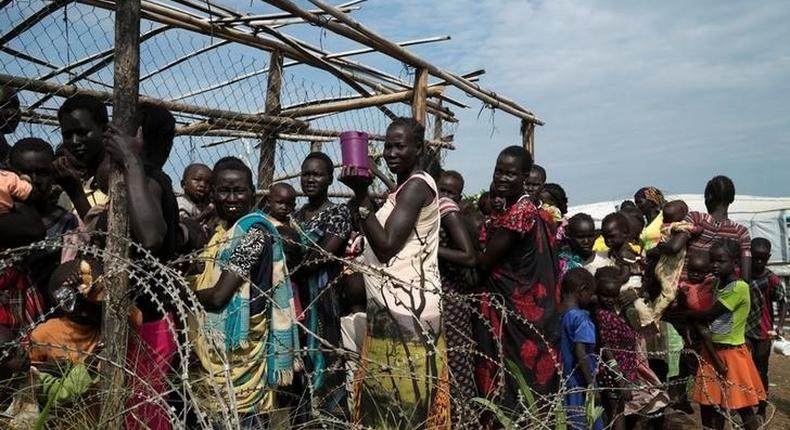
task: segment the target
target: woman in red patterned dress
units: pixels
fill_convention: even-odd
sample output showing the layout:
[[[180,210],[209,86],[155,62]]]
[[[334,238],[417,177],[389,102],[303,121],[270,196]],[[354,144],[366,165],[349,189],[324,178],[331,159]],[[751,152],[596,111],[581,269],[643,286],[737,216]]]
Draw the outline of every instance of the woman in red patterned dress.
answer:
[[[506,199],[506,208],[492,217],[485,250],[478,258],[478,266],[485,274],[482,289],[481,309],[482,317],[477,331],[479,346],[485,358],[479,360],[476,367],[476,375],[479,388],[487,397],[496,396],[499,404],[512,410],[517,406],[518,386],[513,376],[505,370],[504,364],[509,361],[517,365],[532,390],[539,395],[556,392],[558,385],[558,357],[554,347],[559,341],[559,317],[556,309],[558,301],[558,260],[555,250],[553,224],[548,214],[536,208],[524,192],[524,181],[532,166],[532,158],[529,152],[517,145],[503,149],[498,157],[493,177],[495,193]]]

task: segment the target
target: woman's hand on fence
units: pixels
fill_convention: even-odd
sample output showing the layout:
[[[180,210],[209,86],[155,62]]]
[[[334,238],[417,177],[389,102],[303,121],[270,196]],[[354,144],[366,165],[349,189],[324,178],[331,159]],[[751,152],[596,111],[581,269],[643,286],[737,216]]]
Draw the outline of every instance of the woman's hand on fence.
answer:
[[[81,181],[82,173],[75,167],[76,163],[73,155],[63,150],[53,162],[52,167],[56,183],[57,182],[63,190],[68,192],[69,190],[81,185]]]
[[[141,128],[138,128],[136,136],[130,136],[122,130],[116,125],[111,123],[108,126],[104,134],[104,148],[110,156],[112,160],[126,168],[131,161],[136,157],[136,154],[142,146],[142,137]]]

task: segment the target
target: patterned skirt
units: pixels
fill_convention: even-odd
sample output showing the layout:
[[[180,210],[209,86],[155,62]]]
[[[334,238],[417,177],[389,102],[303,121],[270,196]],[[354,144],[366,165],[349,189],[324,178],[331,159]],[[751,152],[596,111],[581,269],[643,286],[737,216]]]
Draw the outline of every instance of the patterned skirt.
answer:
[[[441,334],[431,334],[429,330],[415,330],[413,325],[396,320],[386,309],[377,306],[369,300],[368,311],[368,332],[363,345],[359,366],[354,377],[353,392],[353,422],[372,428],[439,430],[450,430],[450,393],[445,340]]]

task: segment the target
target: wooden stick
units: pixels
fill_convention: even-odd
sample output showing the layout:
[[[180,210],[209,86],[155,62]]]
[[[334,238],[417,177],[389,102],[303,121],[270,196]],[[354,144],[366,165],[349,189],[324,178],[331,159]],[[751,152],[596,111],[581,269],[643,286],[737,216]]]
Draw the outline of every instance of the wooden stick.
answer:
[[[283,56],[280,51],[273,51],[270,56],[270,71],[268,75],[266,92],[265,107],[265,113],[271,115],[279,115],[281,108],[280,96],[282,84]],[[277,139],[277,132],[272,132],[263,136],[260,142],[260,155],[258,167],[258,189],[267,189],[272,182],[274,171],[274,164]]]
[[[221,120],[231,120],[237,123],[245,123],[254,126],[273,126],[296,130],[304,129],[308,127],[305,122],[291,118],[284,117],[242,113],[190,105],[176,102],[171,102],[146,96],[140,96],[139,101],[153,104],[175,112],[181,112],[199,115]],[[64,97],[69,97],[79,94],[88,94],[109,103],[114,97],[111,93],[81,88],[71,85],[63,85],[31,79],[0,74],[0,85],[6,85],[14,87],[20,90],[27,90],[42,93],[49,93]]]
[[[428,89],[427,85],[428,79],[428,74],[427,70],[422,68],[417,70],[414,80],[412,106],[412,113],[415,120],[424,126],[426,122],[426,105],[428,93]]]
[[[299,7],[289,0],[265,0],[266,2],[306,19],[315,24],[329,29],[336,33],[368,46],[374,47],[388,55],[415,67],[427,69],[433,75],[447,81],[458,88],[495,108],[500,109],[517,117],[531,121],[542,126],[543,122],[517,103],[491,91],[483,89],[477,85],[463,78],[439,68],[425,60],[399,47],[363,26],[360,23],[339,11],[334,7],[320,0],[309,0],[314,4],[337,19],[341,23],[320,19]]]
[[[281,115],[289,117],[300,117],[323,114],[324,113],[337,113],[351,110],[383,105],[410,100],[415,96],[413,91],[404,91],[395,93],[375,95],[351,100],[343,100],[302,107],[292,108],[282,111]],[[423,100],[427,95],[433,95],[440,94],[442,90],[439,86],[432,88],[424,88]]]
[[[102,368],[103,388],[104,395],[101,412],[101,422],[109,429],[123,429],[125,415],[117,412],[125,409],[128,391],[125,382],[125,368],[117,365],[124,366],[127,361],[128,319],[132,299],[128,293],[129,276],[124,264],[128,257],[129,245],[126,239],[129,235],[129,228],[126,186],[121,166],[113,163],[109,181],[109,196],[108,233],[104,265],[110,277],[107,283],[102,325],[102,339],[105,345],[104,354],[107,361]],[[115,61],[113,101],[113,122],[131,136],[137,130],[134,122],[139,90],[139,50],[140,0],[129,0],[120,4],[115,15]]]
[[[535,125],[528,121],[522,120],[521,128],[522,142],[523,147],[529,151],[535,161],[534,142]]]

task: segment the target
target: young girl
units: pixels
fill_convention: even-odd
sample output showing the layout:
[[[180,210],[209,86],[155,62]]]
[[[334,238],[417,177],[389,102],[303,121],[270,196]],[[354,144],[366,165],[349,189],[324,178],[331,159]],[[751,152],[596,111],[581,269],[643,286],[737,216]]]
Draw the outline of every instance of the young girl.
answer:
[[[697,374],[694,391],[694,400],[700,404],[702,423],[704,427],[714,429],[724,429],[725,419],[719,409],[737,410],[746,429],[756,429],[760,427],[760,420],[752,408],[766,398],[765,391],[748,349],[745,345],[745,327],[750,307],[750,298],[749,285],[736,275],[736,261],[742,255],[738,243],[728,239],[723,239],[714,243],[710,250],[710,261],[712,272],[718,279],[716,300],[707,312],[688,312],[688,317],[709,322],[714,346],[717,355],[724,365],[724,375],[719,375],[711,363],[711,358],[707,352],[703,352],[703,359]]]
[[[614,429],[626,429],[626,418],[640,414],[653,414],[668,404],[668,396],[660,387],[661,383],[650,368],[640,346],[641,340],[640,336],[626,321],[619,310],[618,301],[623,281],[619,268],[613,267],[604,267],[597,270],[595,277],[599,308],[595,313],[595,321],[598,331],[602,359],[599,367],[598,382],[603,391],[603,405],[610,423]]]
[[[595,278],[584,268],[578,267],[569,270],[562,279],[561,330],[561,340],[560,344],[563,370],[563,378],[566,387],[565,404],[570,428],[577,430],[582,430],[590,428],[587,423],[586,406],[587,397],[594,394],[594,374],[596,359],[594,352],[596,342],[595,325],[591,319],[588,311],[584,309],[590,305],[595,291]],[[603,429],[603,422],[599,419],[593,425],[593,429]]]

